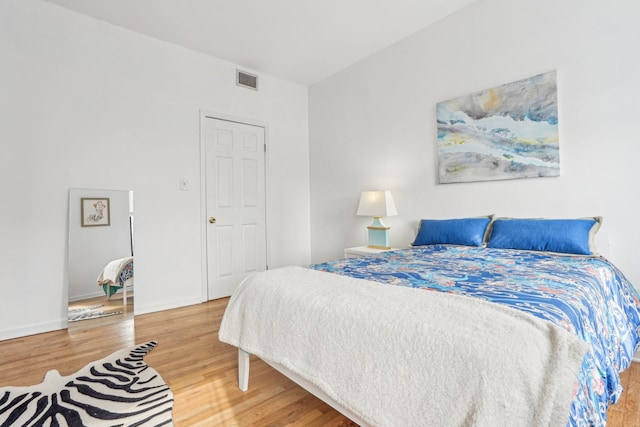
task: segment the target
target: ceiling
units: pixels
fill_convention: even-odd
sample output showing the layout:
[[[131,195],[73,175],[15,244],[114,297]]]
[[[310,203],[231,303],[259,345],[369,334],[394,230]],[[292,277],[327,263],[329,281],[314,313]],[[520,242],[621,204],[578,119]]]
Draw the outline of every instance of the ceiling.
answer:
[[[466,6],[475,0],[110,0],[106,1],[68,0],[49,0],[49,1],[84,14],[143,34],[232,62],[251,71],[268,74],[305,85],[313,84],[398,41]]]

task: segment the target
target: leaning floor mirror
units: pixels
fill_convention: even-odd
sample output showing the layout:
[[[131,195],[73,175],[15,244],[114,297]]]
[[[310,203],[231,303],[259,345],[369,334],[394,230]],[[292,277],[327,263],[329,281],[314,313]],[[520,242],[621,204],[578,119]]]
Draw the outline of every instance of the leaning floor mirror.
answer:
[[[133,192],[124,190],[69,189],[69,261],[68,270],[69,320],[68,327],[70,331],[120,323],[123,329],[133,331],[134,259],[133,230]]]

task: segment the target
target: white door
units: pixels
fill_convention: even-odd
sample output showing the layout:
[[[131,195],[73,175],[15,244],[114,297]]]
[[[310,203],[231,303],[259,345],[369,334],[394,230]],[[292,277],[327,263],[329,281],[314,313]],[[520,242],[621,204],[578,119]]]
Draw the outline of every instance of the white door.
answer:
[[[205,157],[207,244],[208,300],[229,296],[249,273],[266,270],[265,190],[265,135],[263,127],[207,117],[204,124],[205,142]]]

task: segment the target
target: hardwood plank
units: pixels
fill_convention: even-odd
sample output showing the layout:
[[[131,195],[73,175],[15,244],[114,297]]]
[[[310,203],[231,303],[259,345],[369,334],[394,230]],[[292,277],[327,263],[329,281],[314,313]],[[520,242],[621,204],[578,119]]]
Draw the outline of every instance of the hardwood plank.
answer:
[[[69,375],[90,362],[106,356],[117,350],[151,340],[159,341],[158,347],[145,357],[146,362],[158,370],[174,392],[175,402],[173,415],[177,426],[209,427],[214,425],[235,426],[296,426],[343,427],[356,425],[323,402],[311,395],[262,361],[252,356],[249,390],[244,394],[237,387],[237,349],[217,340],[219,326],[228,298],[182,308],[138,316],[133,320],[130,308],[127,312],[131,318],[124,322],[114,322],[108,318],[77,322],[67,331],[57,331],[0,342],[0,385],[30,385],[40,382],[48,370],[57,369],[63,375]],[[640,427],[640,364],[635,362],[622,376],[625,389],[618,404],[610,406],[608,427],[635,426]]]
[[[626,398],[624,402],[624,410],[625,414],[640,414],[640,369],[637,369],[637,365],[632,367],[633,369],[628,369],[624,394],[626,393]]]
[[[626,400],[628,393],[623,391],[617,403],[609,406],[608,413],[619,412],[624,414],[624,409],[626,405]],[[627,390],[630,368],[620,374],[620,379],[623,389]],[[620,418],[623,419],[624,417]]]
[[[607,424],[610,425],[623,426],[624,424],[624,415],[625,415],[623,411],[613,411],[609,410],[607,414],[608,419],[607,420]]]

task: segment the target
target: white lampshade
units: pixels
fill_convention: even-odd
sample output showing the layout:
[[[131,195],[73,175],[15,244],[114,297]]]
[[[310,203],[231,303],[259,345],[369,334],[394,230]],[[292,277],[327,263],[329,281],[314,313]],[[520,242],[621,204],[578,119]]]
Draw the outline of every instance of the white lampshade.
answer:
[[[364,191],[361,196],[357,211],[357,215],[362,216],[383,217],[396,216],[397,212],[391,192],[392,191]]]

